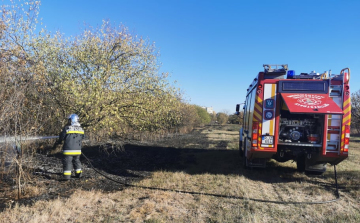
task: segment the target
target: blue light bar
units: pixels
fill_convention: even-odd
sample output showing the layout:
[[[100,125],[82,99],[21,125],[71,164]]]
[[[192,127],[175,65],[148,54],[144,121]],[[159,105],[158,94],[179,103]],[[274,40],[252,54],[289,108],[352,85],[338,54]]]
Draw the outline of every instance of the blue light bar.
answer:
[[[288,70],[287,73],[287,79],[293,79],[295,75],[295,71],[293,70]]]

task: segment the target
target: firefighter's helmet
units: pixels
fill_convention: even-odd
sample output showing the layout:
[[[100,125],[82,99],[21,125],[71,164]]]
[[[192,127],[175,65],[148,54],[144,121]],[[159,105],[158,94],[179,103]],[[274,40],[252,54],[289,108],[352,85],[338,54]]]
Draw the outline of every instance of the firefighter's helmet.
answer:
[[[79,122],[79,118],[77,114],[70,114],[68,118],[69,122],[71,122],[71,125],[78,124]]]

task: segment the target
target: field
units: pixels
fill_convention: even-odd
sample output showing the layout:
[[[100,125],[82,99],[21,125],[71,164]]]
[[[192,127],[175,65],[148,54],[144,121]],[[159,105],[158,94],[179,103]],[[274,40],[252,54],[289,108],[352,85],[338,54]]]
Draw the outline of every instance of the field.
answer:
[[[321,204],[306,204],[310,202],[330,201],[336,199],[336,192],[333,167],[329,166],[323,176],[309,176],[296,171],[296,164],[291,162],[280,163],[270,160],[266,169],[244,169],[238,153],[238,125],[214,125],[196,129],[191,134],[175,136],[155,143],[127,144],[120,151],[115,151],[111,148],[88,147],[83,149],[84,154],[90,159],[93,167],[83,157],[82,161],[85,167],[84,177],[79,180],[73,179],[68,182],[60,181],[61,171],[61,154],[47,155],[38,154],[35,159],[43,165],[30,167],[32,177],[23,193],[23,199],[16,200],[16,189],[9,180],[1,182],[2,187],[0,194],[4,197],[1,201],[0,222],[360,222],[360,137],[351,137],[349,158],[337,166],[340,200]],[[98,174],[95,170],[103,174]]]

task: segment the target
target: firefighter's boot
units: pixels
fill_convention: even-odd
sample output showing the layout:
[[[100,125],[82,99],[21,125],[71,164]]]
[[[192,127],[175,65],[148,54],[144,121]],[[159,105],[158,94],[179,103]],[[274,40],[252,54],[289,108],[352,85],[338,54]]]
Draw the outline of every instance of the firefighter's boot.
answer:
[[[65,155],[63,158],[63,179],[66,180],[70,180],[71,178],[72,165],[72,161],[73,157],[68,155]]]
[[[80,155],[76,156],[74,156],[74,161],[75,173],[75,177],[77,178],[81,178],[82,174],[81,164],[80,159]]]

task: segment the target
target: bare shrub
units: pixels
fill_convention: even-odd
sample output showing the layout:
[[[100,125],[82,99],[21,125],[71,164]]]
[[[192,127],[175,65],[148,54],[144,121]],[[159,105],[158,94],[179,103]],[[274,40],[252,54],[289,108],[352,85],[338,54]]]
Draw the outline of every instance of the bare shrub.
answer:
[[[357,91],[351,94],[351,125],[352,129],[356,129],[357,133],[360,133],[360,90]]]

